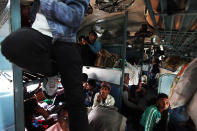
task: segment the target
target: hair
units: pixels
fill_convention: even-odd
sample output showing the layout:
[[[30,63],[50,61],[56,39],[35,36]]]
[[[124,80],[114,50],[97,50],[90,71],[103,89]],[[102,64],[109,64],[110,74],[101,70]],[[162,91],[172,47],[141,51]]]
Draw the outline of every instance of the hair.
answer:
[[[87,82],[88,76],[86,73],[82,73],[82,82]]]
[[[94,88],[95,86],[96,88],[96,81],[91,79],[92,80],[88,80],[88,84]]]
[[[101,84],[101,88],[102,88],[106,87],[110,92],[111,88],[110,84],[106,82],[102,82]]]
[[[156,101],[157,101],[162,98],[168,98],[168,95],[164,94],[165,93],[161,93],[157,95]]]
[[[129,73],[124,73],[124,77],[128,76],[129,78]]]
[[[97,38],[98,38],[98,36],[96,32],[92,30],[92,31],[89,32],[89,35],[92,34]]]
[[[159,99],[164,98],[168,98],[168,96],[167,95],[163,93],[159,93],[157,96],[152,98],[148,100],[146,106],[148,106],[153,105],[157,103]]]

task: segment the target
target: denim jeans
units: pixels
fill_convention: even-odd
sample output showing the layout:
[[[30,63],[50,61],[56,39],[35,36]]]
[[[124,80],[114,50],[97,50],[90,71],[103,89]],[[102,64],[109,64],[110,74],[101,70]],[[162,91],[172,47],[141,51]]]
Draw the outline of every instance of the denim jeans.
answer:
[[[61,75],[61,81],[64,88],[65,96],[65,101],[68,105],[69,123],[70,131],[88,131],[88,122],[87,113],[84,102],[84,98],[82,88],[82,63],[81,58],[77,49],[74,45],[76,43],[72,43],[57,41],[54,43],[52,43],[52,38],[48,37],[33,29],[29,28],[24,28],[10,34],[2,43],[2,53],[6,58],[20,67],[31,72],[36,73],[40,73],[46,76],[51,76],[58,73]]]

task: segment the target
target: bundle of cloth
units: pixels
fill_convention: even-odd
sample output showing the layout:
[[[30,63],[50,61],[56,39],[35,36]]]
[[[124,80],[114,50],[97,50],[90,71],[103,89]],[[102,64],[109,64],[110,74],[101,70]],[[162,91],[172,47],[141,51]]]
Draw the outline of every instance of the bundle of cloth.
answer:
[[[185,106],[188,114],[190,116],[194,123],[197,129],[197,93],[197,79],[196,81],[197,75],[197,58],[196,58],[191,62],[189,63],[187,67],[184,71],[180,77],[179,81],[178,82],[175,86],[174,88],[170,88],[172,89],[171,93],[169,97],[171,108],[176,108],[181,106]]]
[[[102,106],[98,106],[92,110],[89,114],[88,117],[90,125],[92,129],[92,131],[125,131],[126,123],[126,117],[125,117],[119,113],[115,107],[108,107]]]

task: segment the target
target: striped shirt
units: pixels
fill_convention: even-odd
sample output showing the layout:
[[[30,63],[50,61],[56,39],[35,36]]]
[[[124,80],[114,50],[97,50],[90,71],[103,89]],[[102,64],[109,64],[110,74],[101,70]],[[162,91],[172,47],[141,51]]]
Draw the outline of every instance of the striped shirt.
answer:
[[[148,107],[143,114],[141,120],[140,119],[140,124],[144,127],[144,131],[153,131],[153,129],[157,123],[161,120],[161,114],[156,106],[157,105],[153,105],[149,107]]]

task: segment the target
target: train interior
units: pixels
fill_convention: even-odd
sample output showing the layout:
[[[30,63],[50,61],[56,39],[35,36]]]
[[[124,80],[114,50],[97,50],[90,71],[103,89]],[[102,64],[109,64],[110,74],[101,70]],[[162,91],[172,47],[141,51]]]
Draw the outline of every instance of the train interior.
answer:
[[[156,96],[160,93],[164,93],[169,96],[169,99],[175,99],[175,105],[170,103],[172,107],[178,110],[172,119],[171,123],[168,128],[169,131],[193,131],[197,130],[197,112],[195,109],[197,106],[197,87],[192,85],[192,89],[185,87],[178,94],[188,98],[184,104],[180,104],[173,95],[177,92],[173,91],[178,82],[176,80],[185,75],[184,72],[187,68],[195,65],[197,54],[197,0],[91,0],[87,10],[83,21],[77,32],[77,43],[80,49],[80,36],[88,37],[90,31],[94,31],[98,36],[97,40],[102,44],[101,54],[96,57],[93,64],[86,63],[83,65],[82,72],[88,75],[87,81],[94,81],[96,93],[100,91],[103,83],[107,83],[110,87],[110,95],[114,97],[115,103],[113,107],[100,107],[96,110],[92,109],[92,105],[87,105],[87,109],[90,125],[95,122],[98,123],[98,127],[93,131],[139,131],[138,124],[142,114],[136,117],[136,121],[129,117],[125,116],[122,108],[123,94],[123,89],[125,80],[124,73],[129,74],[129,90],[135,99],[135,103],[140,109],[145,110],[149,106],[155,103]],[[34,121],[29,122],[39,131],[49,129],[58,121],[59,113],[62,109],[62,105],[65,105],[64,98],[64,89],[61,83],[61,79],[58,77],[58,88],[56,97],[53,99],[46,99],[42,91],[43,82],[46,76],[36,73],[26,71],[22,71],[21,77],[22,93],[24,106],[30,106],[32,103],[32,109],[26,108],[35,112],[34,116]],[[0,52],[0,130],[7,131],[11,131],[16,130],[17,123],[24,125],[25,121],[21,123],[16,122],[16,115],[18,111],[15,106],[22,104],[14,98],[18,90],[14,88],[15,82],[19,80],[16,75],[13,75],[14,70],[12,65]],[[0,42],[12,32],[13,20],[15,17],[11,14],[13,6],[11,0],[0,0]],[[31,27],[31,12],[33,0],[21,0],[19,11],[20,13],[21,27]],[[155,62],[157,65],[157,73],[152,72]],[[195,84],[195,80],[189,78],[191,85]],[[22,110],[26,119],[28,110]],[[195,78],[196,69],[194,66],[193,73],[193,77]],[[97,119],[95,114],[100,111],[104,113],[99,114]],[[70,129],[66,128],[62,130],[68,131]],[[43,114],[47,111],[47,117]],[[175,118],[177,123],[173,123]],[[178,108],[183,106],[185,108]],[[183,94],[189,94],[184,96]]]

